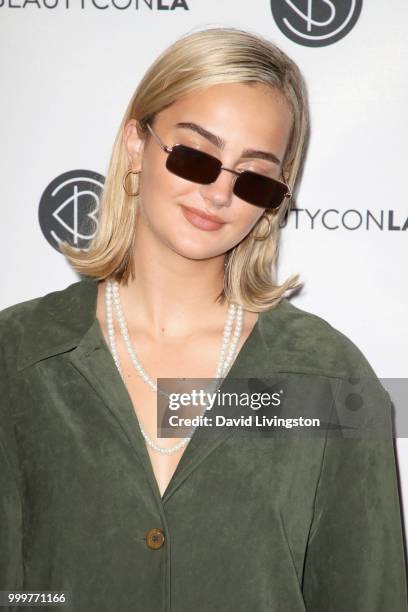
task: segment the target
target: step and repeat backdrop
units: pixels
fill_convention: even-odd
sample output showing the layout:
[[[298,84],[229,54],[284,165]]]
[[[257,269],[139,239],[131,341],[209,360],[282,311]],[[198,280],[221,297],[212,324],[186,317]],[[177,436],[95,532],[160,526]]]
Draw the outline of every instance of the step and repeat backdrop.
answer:
[[[0,308],[62,288],[79,279],[58,250],[58,241],[67,239],[81,248],[92,236],[80,234],[82,216],[96,214],[114,138],[130,97],[149,64],[177,37],[208,26],[233,26],[256,32],[271,39],[298,63],[307,81],[311,114],[311,138],[295,208],[283,226],[278,280],[299,272],[304,289],[291,298],[295,305],[320,316],[348,336],[363,352],[385,385],[408,380],[407,337],[408,285],[406,273],[408,232],[407,177],[408,40],[405,26],[408,21],[408,5],[405,0],[211,0],[0,0],[0,35],[1,65],[0,127],[3,150],[0,158],[1,180],[1,256],[3,274]],[[408,516],[408,427],[396,438],[404,512]],[[405,410],[406,394],[400,393],[398,410]]]

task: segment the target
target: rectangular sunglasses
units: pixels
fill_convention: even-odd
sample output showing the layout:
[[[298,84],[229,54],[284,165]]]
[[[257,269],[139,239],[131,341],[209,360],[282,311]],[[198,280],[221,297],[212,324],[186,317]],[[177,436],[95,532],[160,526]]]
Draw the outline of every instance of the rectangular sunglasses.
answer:
[[[202,184],[210,184],[216,181],[221,171],[225,170],[236,175],[233,186],[233,193],[241,199],[251,204],[267,209],[278,209],[284,199],[292,196],[288,184],[249,170],[237,171],[223,167],[219,159],[205,152],[180,144],[176,144],[171,147],[165,145],[147,122],[147,127],[156,140],[163,151],[167,153],[166,168],[172,173],[191,182]]]

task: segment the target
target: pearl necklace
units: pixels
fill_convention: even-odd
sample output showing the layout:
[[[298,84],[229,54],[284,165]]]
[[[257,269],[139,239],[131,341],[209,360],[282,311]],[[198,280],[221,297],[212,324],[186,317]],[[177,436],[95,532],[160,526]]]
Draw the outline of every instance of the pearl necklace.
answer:
[[[107,279],[105,293],[106,321],[110,348],[114,361],[123,380],[124,378],[117,350],[114,327],[112,302],[114,303],[121,333],[128,353],[138,375],[154,390],[164,395],[169,396],[154,383],[142,366],[133,350],[121,304],[118,283]],[[218,379],[224,377],[232,364],[235,357],[243,325],[243,305],[230,304],[224,328],[223,338],[215,378]],[[191,436],[182,439],[179,443],[172,447],[166,448],[156,445],[147,434],[138,419],[140,429],[145,440],[152,449],[162,454],[171,454],[176,452],[190,440]],[[236,326],[232,340],[231,339],[232,326],[236,318]],[[231,344],[228,353],[227,351],[230,340]]]

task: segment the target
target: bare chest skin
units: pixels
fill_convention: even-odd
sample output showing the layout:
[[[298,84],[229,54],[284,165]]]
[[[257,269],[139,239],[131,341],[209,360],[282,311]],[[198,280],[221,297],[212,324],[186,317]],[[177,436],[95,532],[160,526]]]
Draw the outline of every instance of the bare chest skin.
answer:
[[[142,331],[136,335],[129,329],[132,345],[138,359],[149,376],[155,383],[157,378],[214,378],[222,339],[222,329],[217,333],[207,333],[189,342],[152,342]],[[137,373],[129,357],[115,319],[115,332],[117,348],[127,390],[137,417],[144,430],[156,445],[167,448],[175,446],[182,438],[157,438],[157,404],[156,393]],[[147,448],[153,471],[162,497],[175,471],[185,449],[185,444],[176,452],[169,455],[157,452],[147,445]],[[240,350],[257,322],[259,314],[244,310],[244,322],[238,349]],[[102,282],[99,287],[96,314],[106,342],[108,345]]]

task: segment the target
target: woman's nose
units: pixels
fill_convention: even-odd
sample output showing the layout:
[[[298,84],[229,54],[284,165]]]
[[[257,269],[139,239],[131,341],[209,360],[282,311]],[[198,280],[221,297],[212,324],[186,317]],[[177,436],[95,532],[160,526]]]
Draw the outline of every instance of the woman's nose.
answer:
[[[234,181],[236,177],[233,173],[222,169],[216,180],[212,183],[207,185],[201,185],[200,192],[203,198],[210,201],[219,206],[223,206],[228,205],[231,201],[231,199]]]

